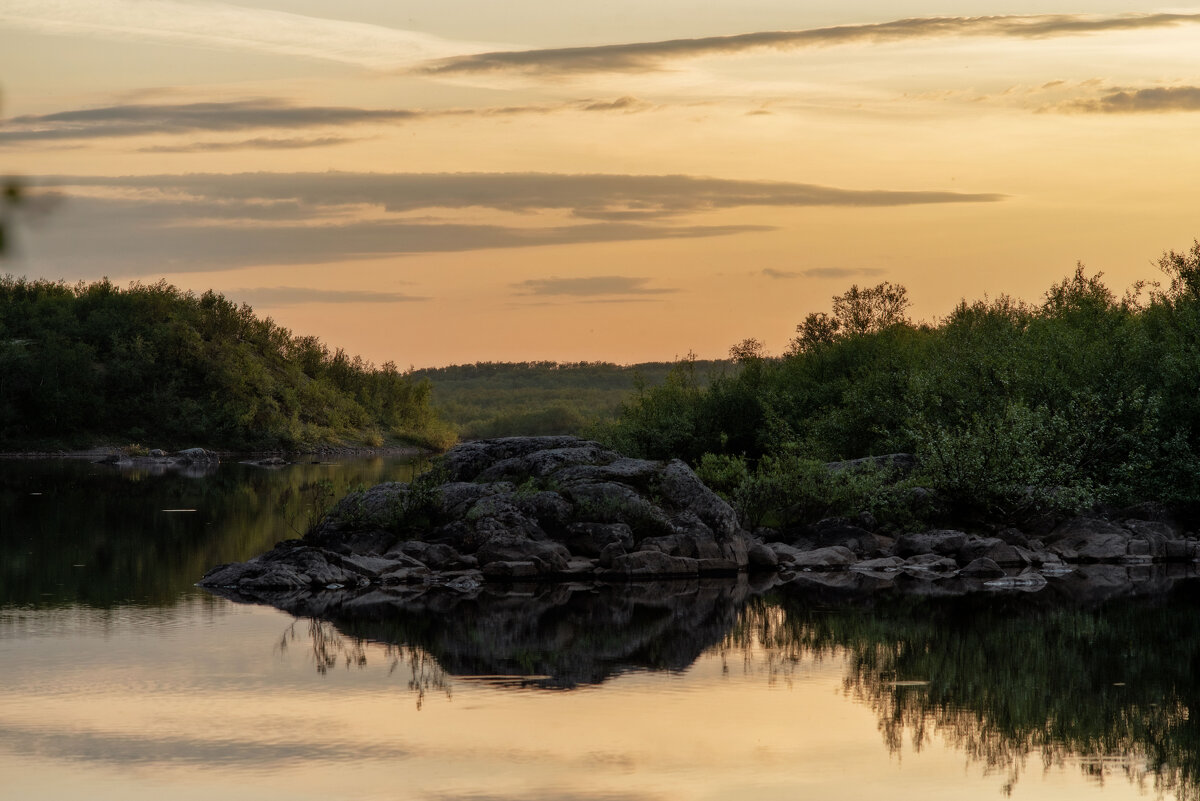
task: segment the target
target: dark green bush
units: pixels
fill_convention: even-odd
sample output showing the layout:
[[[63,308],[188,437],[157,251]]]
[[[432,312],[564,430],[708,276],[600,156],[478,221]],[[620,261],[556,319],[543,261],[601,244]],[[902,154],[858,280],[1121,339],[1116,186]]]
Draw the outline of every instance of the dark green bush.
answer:
[[[1170,283],[1143,296],[1144,282],[1119,298],[1081,267],[1048,290],[1040,306],[1006,298],[962,303],[935,325],[915,325],[903,316],[908,299],[901,286],[855,287],[833,300],[833,314],[814,314],[801,323],[788,354],[772,359],[758,347],[735,346],[737,366],[702,386],[690,379],[686,362],[669,383],[639,392],[605,434],[607,440],[632,453],[655,458],[678,456],[696,463],[728,493],[730,463],[717,457],[744,457],[748,477],[741,485],[747,516],[768,519],[783,514],[784,496],[795,492],[797,509],[838,506],[839,488],[827,486],[814,468],[779,461],[783,457],[821,462],[898,452],[917,453],[921,467],[911,480],[936,490],[955,513],[1015,517],[1047,511],[1069,512],[1100,502],[1120,504],[1145,500],[1200,506],[1200,244],[1183,253],[1167,252],[1159,262]]]

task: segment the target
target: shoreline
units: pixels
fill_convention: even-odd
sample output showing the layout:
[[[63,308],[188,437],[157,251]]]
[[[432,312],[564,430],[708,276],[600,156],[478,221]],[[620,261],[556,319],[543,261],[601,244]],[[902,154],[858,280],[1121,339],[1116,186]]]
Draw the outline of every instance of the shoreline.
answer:
[[[322,445],[309,448],[240,451],[203,448],[206,453],[214,455],[221,461],[242,461],[275,457],[318,455],[341,456],[410,456],[433,455],[438,452],[417,445],[371,446],[344,446]],[[169,451],[166,456],[131,456],[125,453],[122,446],[108,445],[83,449],[31,450],[0,451],[0,460],[14,461],[27,460],[67,460],[102,461],[115,456],[132,463],[159,463],[176,457],[183,451]]]

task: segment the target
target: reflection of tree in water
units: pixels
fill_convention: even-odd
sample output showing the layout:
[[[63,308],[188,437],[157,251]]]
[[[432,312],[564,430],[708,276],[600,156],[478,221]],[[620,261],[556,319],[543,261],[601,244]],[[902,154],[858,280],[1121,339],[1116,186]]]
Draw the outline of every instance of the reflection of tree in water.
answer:
[[[838,657],[847,659],[846,691],[875,711],[887,747],[898,753],[907,739],[917,751],[936,734],[990,769],[1007,773],[1005,792],[1010,792],[1031,758],[1047,766],[1074,764],[1099,781],[1118,774],[1137,784],[1191,799],[1200,798],[1200,733],[1195,722],[1200,695],[1200,624],[1195,599],[1120,601],[1093,608],[1030,609],[1027,602],[992,598],[931,599],[910,596],[886,598],[868,606],[818,607],[786,600],[780,605],[757,599],[726,640],[726,647],[746,650],[758,642],[767,648],[763,668],[772,680],[787,679],[804,658]]]
[[[370,651],[376,652],[389,664],[388,675],[392,675],[403,666],[409,670],[408,688],[416,694],[418,710],[422,707],[427,691],[437,691],[451,697],[451,684],[447,675],[435,659],[422,649],[405,645],[373,643],[361,638],[344,636],[331,622],[310,618],[307,622],[307,634],[297,633],[298,620],[285,630],[279,644],[280,651],[285,651],[293,644],[306,641],[311,648],[311,654],[317,672],[324,675],[341,665],[346,669],[368,667]]]
[[[174,473],[159,475],[95,465],[82,460],[0,462],[0,593],[0,603],[41,607],[80,604],[93,607],[115,607],[131,602],[169,607],[192,593],[195,582],[211,567],[228,561],[244,561],[297,534],[295,528],[311,518],[318,506],[358,485],[410,479],[415,468],[401,459],[372,458],[337,464],[293,464],[275,470],[225,463],[214,473],[199,479]],[[195,513],[167,514],[161,510],[176,508],[196,509]]]

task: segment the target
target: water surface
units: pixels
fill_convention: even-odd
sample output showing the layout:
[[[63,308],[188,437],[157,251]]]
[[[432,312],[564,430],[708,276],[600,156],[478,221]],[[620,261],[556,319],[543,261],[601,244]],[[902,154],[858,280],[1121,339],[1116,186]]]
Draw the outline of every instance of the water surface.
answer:
[[[269,470],[227,464],[208,476],[152,475],[72,462],[0,462],[0,662],[8,671],[0,695],[0,799],[581,799],[1004,798],[1197,797],[1200,598],[1188,581],[1163,596],[1083,601],[1033,594],[944,599],[908,595],[857,601],[811,587],[776,587],[760,595],[744,584],[687,582],[634,588],[524,587],[472,597],[433,594],[314,619],[216,597],[191,586],[212,564],[250,557],[303,528],[331,491],[412,474],[403,462],[377,459]]]

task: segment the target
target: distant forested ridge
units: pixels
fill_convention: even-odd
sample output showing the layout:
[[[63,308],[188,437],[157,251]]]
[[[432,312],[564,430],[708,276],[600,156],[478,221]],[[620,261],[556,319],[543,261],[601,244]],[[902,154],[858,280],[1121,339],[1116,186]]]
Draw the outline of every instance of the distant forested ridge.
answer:
[[[871,288],[854,287],[833,299],[832,312],[811,314],[801,322],[785,355],[768,357],[756,341],[748,340],[730,350],[740,368],[700,385],[693,365],[682,363],[662,385],[640,391],[601,437],[620,451],[652,458],[681,457],[697,466],[702,477],[733,500],[748,523],[789,527],[830,515],[868,512],[902,525],[916,518],[1019,520],[1102,505],[1153,501],[1200,510],[1200,245],[1186,252],[1166,252],[1158,262],[1166,280],[1153,284],[1137,283],[1121,298],[1082,267],[1047,290],[1040,304],[1029,304],[1006,297],[961,303],[937,323],[914,323],[905,315],[909,302],[904,288],[886,282]],[[823,463],[893,453],[915,454],[913,473],[870,468],[830,471]]]
[[[412,377],[431,381],[433,385],[431,401],[439,416],[456,427],[460,436],[466,439],[516,435],[585,434],[599,421],[611,420],[635,391],[660,384],[675,367],[675,362],[654,362],[631,365],[596,362],[563,363],[550,361],[527,362],[489,362],[416,370]],[[730,361],[690,361],[702,374],[699,380],[704,381],[709,373],[719,373],[732,366]]]
[[[313,336],[299,336],[212,291],[197,295],[161,282],[119,288],[107,280],[74,284],[9,277],[0,278],[0,447],[81,446],[103,441],[142,442],[157,446],[201,445],[242,449],[293,447],[330,442],[377,445],[391,437],[436,447],[447,444],[448,431],[437,419],[429,405],[430,385],[400,371],[390,362],[379,367],[326,346]]]

